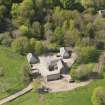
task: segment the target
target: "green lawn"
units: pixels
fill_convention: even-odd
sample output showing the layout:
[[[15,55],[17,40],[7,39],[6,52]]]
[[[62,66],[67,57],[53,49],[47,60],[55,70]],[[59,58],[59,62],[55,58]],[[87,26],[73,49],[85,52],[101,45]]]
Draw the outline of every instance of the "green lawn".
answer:
[[[4,76],[2,77],[0,77],[0,99],[9,95],[23,88],[24,87],[21,76],[21,66],[26,62],[25,58],[19,55],[12,52],[10,48],[5,48],[0,46],[0,67],[3,67],[4,69]]]
[[[29,93],[28,93],[21,97],[20,97],[13,101],[8,103],[8,104],[5,105],[39,105],[38,101],[39,103],[38,99],[38,95],[34,93],[36,92],[33,91]]]
[[[50,94],[46,95],[46,98],[48,105],[92,105],[91,101],[91,97],[94,89],[98,86],[105,86],[105,79],[101,80],[98,80],[93,82],[89,85],[81,88],[79,88],[75,90],[70,92],[58,93]]]
[[[102,79],[98,80],[94,80],[90,85],[76,89],[77,90],[72,91],[59,93],[47,94],[44,95],[45,98],[46,104],[42,104],[45,105],[92,105],[91,101],[91,97],[94,89],[98,86],[105,86],[105,79]],[[38,103],[40,102],[39,101],[38,97],[39,95],[34,92],[30,92],[32,93],[29,93],[11,102],[6,104],[7,105],[42,105]]]

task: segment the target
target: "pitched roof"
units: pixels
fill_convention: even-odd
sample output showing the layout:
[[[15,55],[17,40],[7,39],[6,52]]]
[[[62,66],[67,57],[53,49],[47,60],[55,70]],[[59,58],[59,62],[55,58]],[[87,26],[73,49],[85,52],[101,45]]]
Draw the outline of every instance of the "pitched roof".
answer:
[[[67,50],[63,47],[61,47],[60,50],[60,55],[64,58],[68,58],[70,55]]]
[[[30,64],[34,64],[38,62],[38,58],[35,54],[29,53],[27,55],[27,59]]]

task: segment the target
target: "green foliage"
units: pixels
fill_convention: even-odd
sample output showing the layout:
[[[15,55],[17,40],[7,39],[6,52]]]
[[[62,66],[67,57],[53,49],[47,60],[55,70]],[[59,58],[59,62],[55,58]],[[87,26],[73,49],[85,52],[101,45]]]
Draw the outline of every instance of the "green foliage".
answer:
[[[0,34],[0,44],[7,47],[11,47],[10,46],[12,42],[12,38],[11,38],[9,33],[5,32],[7,33],[4,33]]]
[[[60,0],[64,8],[68,9],[72,9],[73,5],[75,2],[75,0]]]
[[[40,23],[36,21],[37,22],[33,22],[32,26],[31,31],[33,35],[33,37],[40,39],[42,38],[41,27]]]
[[[92,96],[92,100],[91,98],[93,105],[104,105],[105,103],[105,88],[103,87],[97,87],[94,91]]]
[[[52,43],[48,45],[48,49],[53,52],[55,52],[59,51],[59,45],[56,44],[56,43]]]
[[[79,48],[80,47],[76,48],[76,49],[78,53],[78,62],[81,63],[86,63],[93,62],[97,62],[99,55],[100,54],[98,50],[94,47],[85,47]]]
[[[63,45],[64,41],[64,35],[63,30],[59,27],[57,27],[54,32],[53,41],[57,43],[59,45]]]
[[[2,5],[0,7],[0,19],[4,18],[4,16],[6,13],[6,6]]]
[[[32,78],[31,74],[30,73],[30,66],[28,65],[23,65],[21,69],[22,73],[22,77],[25,84],[29,84],[31,82]]]
[[[30,43],[29,45],[29,40],[25,37],[20,37],[16,39],[15,39],[12,44],[12,47],[13,51],[14,51],[23,55],[24,54],[25,54],[29,51]]]
[[[29,32],[29,30],[27,26],[23,25],[22,26],[21,25],[19,29],[20,31],[23,36],[27,36],[27,37],[31,36]]]
[[[35,51],[36,39],[32,38],[30,40],[30,49],[33,53]]]
[[[93,7],[94,5],[94,0],[81,0],[82,5],[86,8]]]
[[[2,67],[0,67],[0,77],[3,77],[4,75],[4,68]]]
[[[33,0],[25,0],[20,4],[19,9],[19,15],[25,18],[27,18],[31,19],[32,17],[33,15],[34,17],[34,11],[35,13],[34,9]]]
[[[13,3],[12,6],[11,15],[12,13],[13,18],[16,18],[18,15],[19,10],[18,10],[19,8],[19,4],[17,3]]]
[[[35,45],[35,53],[39,55],[40,55],[44,53],[44,47],[42,43],[43,42],[37,41]]]
[[[71,69],[70,74],[71,75],[73,79],[80,80],[90,79],[89,78],[89,77],[93,70],[94,66],[94,64],[86,64],[82,65],[75,69]]]

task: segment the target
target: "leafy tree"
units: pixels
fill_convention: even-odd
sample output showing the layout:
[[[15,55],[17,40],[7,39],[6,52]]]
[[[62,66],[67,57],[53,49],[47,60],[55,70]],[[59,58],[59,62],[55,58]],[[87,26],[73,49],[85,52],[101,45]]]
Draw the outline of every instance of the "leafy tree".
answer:
[[[11,38],[9,33],[7,32],[0,34],[0,44],[5,46],[8,47],[10,46],[12,42],[12,38]]]
[[[27,26],[23,25],[19,27],[19,29],[22,35],[25,36],[29,36],[29,30]]]
[[[104,105],[105,103],[105,88],[103,87],[97,87],[94,91],[92,97],[92,101],[93,105]]]
[[[30,48],[33,53],[35,51],[36,39],[32,38],[30,40],[30,47],[32,48]]]
[[[80,34],[78,30],[74,29],[74,30],[71,31],[71,30],[65,32],[64,40],[64,44],[67,46],[73,46],[77,44],[78,44],[78,42],[80,39]]]
[[[53,24],[48,22],[44,25],[44,31],[45,37],[49,43],[50,42],[52,41],[53,33]]]
[[[75,0],[60,0],[62,4],[65,9],[72,9],[73,7],[74,2],[75,4]]]
[[[29,44],[29,40],[25,37],[20,37],[16,39],[12,42],[12,47],[13,51],[14,51],[23,55],[24,54],[26,54],[28,52],[30,48],[28,47],[30,47]]]
[[[54,52],[58,52],[59,51],[59,47],[61,47],[55,43],[50,43],[48,46],[49,51]]]
[[[37,41],[35,45],[35,50],[36,54],[40,55],[44,53],[44,47],[42,43],[43,42]]]
[[[12,7],[11,13],[13,18],[16,18],[18,15],[19,9],[18,11],[19,7],[19,4],[18,3],[14,3],[13,2]]]
[[[19,15],[25,18],[31,19],[34,15],[35,12],[34,9],[33,1],[31,0],[25,0],[20,4],[19,9]]]
[[[32,26],[31,31],[34,37],[37,38],[41,39],[42,37],[41,28],[41,24],[37,21],[35,22],[33,22]]]
[[[37,8],[43,8],[45,4],[45,0],[35,0],[35,5],[36,3]]]
[[[19,26],[18,27],[21,25],[25,25],[30,26],[30,25],[33,20],[33,18],[35,14],[35,10],[34,6],[35,6],[33,2],[33,0],[23,0],[23,2],[21,2],[19,6],[15,4],[15,5],[12,6],[12,13],[11,11],[12,15],[16,15],[12,17],[15,17],[15,19],[13,19],[13,21],[15,24],[14,23],[15,27]]]
[[[0,18],[2,19],[6,13],[7,9],[5,5],[0,5]]]
[[[21,67],[22,71],[22,78],[25,84],[29,84],[32,80],[32,77],[30,73],[30,66],[28,65],[22,65],[22,69]]]
[[[45,37],[48,42],[53,42],[53,33],[54,35],[53,31],[49,30],[47,32],[46,30]]]
[[[47,22],[44,26],[44,31],[46,34],[46,31],[53,30],[53,24],[49,22]]]
[[[4,68],[2,67],[0,67],[0,77],[4,76]]]
[[[78,53],[79,56],[78,61],[80,63],[86,63],[93,62],[97,62],[99,55],[100,54],[99,51],[98,52],[96,48],[91,46],[92,47],[84,47],[80,48],[82,47],[76,49]]]
[[[89,77],[93,70],[94,65],[92,64],[87,64],[79,66],[77,69],[71,69],[70,73],[73,79],[80,80],[90,79],[89,78]]]
[[[88,36],[90,39],[94,39],[95,37],[94,27],[93,24],[89,23],[87,25],[87,32]]]
[[[81,0],[82,5],[86,8],[93,7],[94,7],[94,0]]]
[[[53,41],[54,42],[55,42],[59,45],[63,45],[64,43],[64,34],[62,28],[58,27],[57,27],[54,32]]]

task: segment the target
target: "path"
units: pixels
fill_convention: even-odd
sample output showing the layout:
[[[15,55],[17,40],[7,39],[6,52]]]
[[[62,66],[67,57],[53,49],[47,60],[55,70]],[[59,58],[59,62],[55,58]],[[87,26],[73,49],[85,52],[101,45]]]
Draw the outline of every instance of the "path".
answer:
[[[0,105],[2,105],[15,99],[18,97],[19,97],[32,90],[33,86],[32,88],[32,84],[29,85],[29,86],[18,92],[12,95],[1,100],[0,101]]]
[[[70,83],[66,81],[62,80],[56,80],[58,81],[48,82],[45,86],[51,89],[50,93],[51,92],[52,93],[53,92],[57,92],[70,91],[75,89],[81,87],[88,85],[92,80],[87,81],[78,83],[74,82],[75,83]]]

